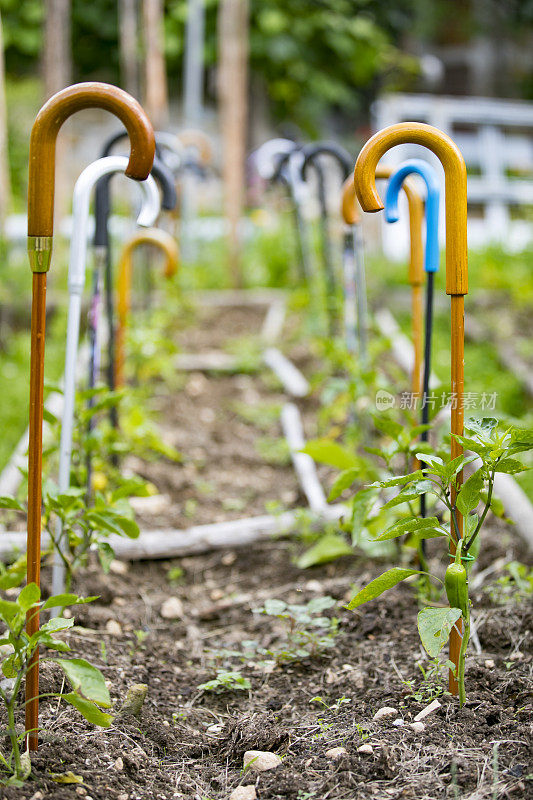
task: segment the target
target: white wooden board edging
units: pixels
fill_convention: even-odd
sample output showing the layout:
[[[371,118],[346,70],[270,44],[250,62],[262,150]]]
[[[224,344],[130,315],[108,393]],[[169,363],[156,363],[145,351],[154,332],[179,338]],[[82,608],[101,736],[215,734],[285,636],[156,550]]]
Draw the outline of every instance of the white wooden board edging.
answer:
[[[309,393],[310,389],[308,381],[297,367],[276,348],[270,347],[264,351],[263,356],[264,363],[273,370],[279,379],[287,393],[294,397],[304,397]]]
[[[299,516],[298,511],[289,511],[276,515],[267,515],[196,526],[186,529],[165,529],[143,530],[137,540],[112,535],[107,539],[113,548],[117,559],[130,560],[153,560],[186,556],[206,552],[210,550],[246,546],[255,542],[289,534],[295,530],[298,524]],[[26,532],[6,532],[0,535],[0,560],[6,560],[26,550]],[[345,505],[335,504],[326,507],[315,519],[317,525],[336,520],[348,511]],[[43,550],[49,546],[48,536],[43,535],[42,542]]]
[[[327,506],[327,499],[319,479],[314,460],[307,454],[300,452],[305,446],[305,438],[302,420],[299,409],[292,403],[286,403],[283,407],[281,413],[281,423],[284,434],[290,449],[293,464],[301,488],[305,495],[312,512],[321,513]]]

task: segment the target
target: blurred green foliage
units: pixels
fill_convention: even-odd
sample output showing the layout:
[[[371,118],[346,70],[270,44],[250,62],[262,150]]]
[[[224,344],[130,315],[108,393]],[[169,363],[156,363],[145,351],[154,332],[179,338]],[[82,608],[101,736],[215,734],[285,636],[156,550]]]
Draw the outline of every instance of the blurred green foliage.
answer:
[[[367,107],[377,88],[403,88],[417,70],[417,59],[402,54],[396,46],[402,34],[413,22],[413,0],[324,0],[250,0],[250,68],[257,81],[265,87],[274,117],[298,124],[311,133],[316,131],[325,110],[345,117]],[[72,0],[72,27],[74,79],[103,79],[120,84],[118,38],[119,26],[117,0]],[[40,56],[45,3],[36,0],[0,0],[5,42],[6,66],[8,73],[14,75],[35,74]],[[181,78],[187,9],[186,0],[165,0],[165,46],[169,79],[176,89]],[[206,38],[205,61],[208,72],[207,91],[214,93],[214,73],[217,57],[217,29],[218,0],[206,0]]]

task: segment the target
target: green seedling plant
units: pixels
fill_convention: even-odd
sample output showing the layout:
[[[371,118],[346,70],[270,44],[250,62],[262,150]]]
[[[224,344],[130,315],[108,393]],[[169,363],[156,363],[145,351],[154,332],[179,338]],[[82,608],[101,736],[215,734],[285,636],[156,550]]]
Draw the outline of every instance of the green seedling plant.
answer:
[[[369,497],[380,490],[401,487],[399,492],[381,508],[386,511],[401,506],[407,507],[408,512],[378,534],[377,541],[388,541],[408,534],[419,539],[444,538],[452,561],[446,569],[444,583],[449,607],[425,607],[418,613],[418,629],[423,646],[432,658],[436,658],[448,640],[452,627],[462,619],[463,633],[456,675],[459,686],[459,699],[462,706],[466,700],[464,671],[470,628],[470,600],[468,592],[468,571],[479,550],[481,532],[490,509],[501,515],[500,503],[494,497],[494,480],[497,473],[517,474],[526,469],[517,456],[533,449],[533,431],[524,430],[510,426],[503,429],[495,418],[469,419],[465,424],[465,436],[455,437],[467,452],[453,459],[447,459],[428,448],[416,454],[421,467],[409,473],[375,482],[357,494],[353,505],[360,511],[369,509]],[[350,611],[378,597],[385,591],[414,575],[427,574],[426,570],[398,567],[394,567],[372,581],[355,595],[347,606]],[[436,516],[420,518],[412,506],[422,494],[433,496],[444,506],[453,531]],[[462,485],[458,485],[457,480],[465,465],[474,461],[474,471]],[[458,522],[458,512],[464,516],[464,534],[461,538]],[[438,582],[440,578],[430,577]],[[457,495],[454,503],[454,491]]]
[[[251,689],[251,682],[238,671],[230,671],[218,669],[215,678],[197,686],[200,691],[221,694],[226,692],[247,691]]]
[[[533,596],[533,569],[526,564],[516,561],[512,561],[505,566],[505,574],[498,578],[489,588],[489,593],[492,601],[499,604],[504,604],[510,601],[515,603],[530,600]]]
[[[273,617],[283,622],[286,630],[285,642],[276,648],[265,649],[260,652],[270,657],[278,664],[295,662],[310,658],[318,658],[335,645],[335,640],[338,633],[339,620],[334,617],[328,617],[323,613],[337,604],[332,597],[326,596],[319,598],[314,598],[306,604],[289,604],[282,600],[270,599],[265,602],[264,606],[253,610],[254,613]]]
[[[70,650],[68,643],[55,636],[73,627],[74,620],[56,616],[45,623],[30,638],[25,629],[28,616],[47,609],[77,605],[89,602],[96,598],[81,598],[73,594],[65,594],[52,597],[43,602],[39,587],[35,584],[29,584],[20,591],[16,601],[0,599],[0,622],[3,628],[0,640],[0,661],[3,678],[0,682],[0,701],[3,705],[7,720],[7,726],[4,730],[10,745],[10,752],[0,752],[0,768],[4,774],[0,779],[4,785],[21,786],[32,770],[29,753],[21,749],[25,734],[21,734],[17,728],[17,717],[24,704],[20,692],[21,686],[30,669],[35,668],[31,658],[39,648],[64,654]],[[101,709],[110,709],[111,703],[108,689],[101,672],[84,659],[67,659],[63,657],[41,655],[40,661],[50,661],[60,666],[71,685],[71,690],[45,694],[40,697],[57,697],[76,708],[88,722],[101,727],[109,727],[113,717]]]
[[[130,492],[127,484],[113,492],[104,493],[96,492],[90,502],[87,502],[85,488],[72,488],[62,493],[49,481],[43,494],[43,509],[42,520],[43,528],[48,534],[52,550],[59,553],[65,567],[65,588],[70,589],[73,576],[81,567],[86,565],[90,551],[96,551],[103,569],[106,573],[115,555],[109,540],[110,534],[125,536],[132,539],[139,537],[139,528],[133,516],[133,512],[124,495]],[[26,504],[8,496],[2,496],[0,500],[0,508],[13,510],[27,514]],[[66,545],[59,548],[57,521],[61,522],[63,541]]]

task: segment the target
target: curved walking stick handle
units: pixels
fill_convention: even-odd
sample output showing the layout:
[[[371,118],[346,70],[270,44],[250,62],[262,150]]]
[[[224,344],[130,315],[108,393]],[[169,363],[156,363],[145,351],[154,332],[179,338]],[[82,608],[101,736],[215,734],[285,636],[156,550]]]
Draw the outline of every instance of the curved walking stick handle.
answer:
[[[437,175],[433,167],[427,162],[420,159],[411,159],[406,161],[392,174],[387,188],[385,200],[385,211],[387,222],[391,223],[399,220],[398,195],[404,181],[410,174],[418,174],[424,179],[427,191],[425,214],[426,218],[426,238],[424,262],[425,272],[437,272],[439,268],[440,253],[439,248],[439,210],[440,188]]]
[[[212,162],[213,156],[213,145],[211,140],[203,131],[196,129],[185,129],[178,134],[177,138],[184,148],[197,148],[200,163],[205,167]]]
[[[443,165],[445,174],[446,242],[446,293],[452,295],[465,295],[468,291],[467,268],[467,178],[465,162],[459,149],[448,135],[434,127],[423,123],[403,122],[388,127],[374,135],[363,147],[357,160],[354,172],[354,179],[357,195],[362,208],[366,211],[379,211],[384,207],[375,185],[375,171],[380,158],[391,148],[399,144],[410,143],[423,145],[435,153]]]
[[[61,126],[66,119],[79,110],[96,107],[105,109],[116,115],[124,123],[130,138],[130,156],[126,175],[137,180],[144,180],[148,175],[152,166],[155,149],[154,133],[148,117],[139,103],[130,95],[117,87],[97,82],[90,82],[73,85],[57,93],[43,105],[33,124],[30,141],[28,207],[28,235],[32,237],[49,237],[53,235],[53,225],[56,139]]]
[[[323,142],[321,143],[311,144],[304,147],[303,151],[305,158],[302,168],[302,176],[305,177],[309,162],[313,162],[319,155],[327,155],[335,159],[343,171],[343,178],[348,177],[352,171],[353,159],[349,153],[342,147],[334,142]]]
[[[423,247],[421,233],[421,228],[423,217],[423,203],[422,198],[413,183],[408,179],[403,182],[403,188],[408,201],[410,229],[410,248],[409,281],[412,286],[421,285],[424,281],[423,256]],[[360,224],[360,209],[357,198],[353,176],[350,176],[344,183],[342,191],[341,212],[345,223],[351,225]],[[392,168],[385,165],[378,165],[375,172],[376,179],[388,179],[392,173]]]

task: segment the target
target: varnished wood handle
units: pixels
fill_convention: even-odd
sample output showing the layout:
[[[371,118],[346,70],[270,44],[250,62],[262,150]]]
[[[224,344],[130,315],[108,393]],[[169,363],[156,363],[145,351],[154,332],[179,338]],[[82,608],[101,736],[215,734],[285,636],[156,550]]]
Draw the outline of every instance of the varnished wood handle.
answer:
[[[133,97],[116,86],[95,82],[88,82],[71,86],[55,94],[40,110],[33,124],[30,141],[28,207],[28,236],[53,236],[53,223],[55,172],[55,152],[57,135],[64,121],[77,111],[88,108],[102,108],[116,115],[127,129],[130,140],[130,158],[126,174],[135,180],[144,180],[150,172],[153,162],[155,150],[154,132],[149,119],[142,107]]]
[[[117,314],[118,322],[115,337],[115,348],[116,354],[114,384],[118,388],[124,385],[125,337],[127,324],[131,303],[131,285],[132,259],[134,250],[142,244],[149,244],[161,249],[166,256],[164,274],[166,278],[171,278],[177,272],[179,265],[179,249],[176,240],[167,232],[160,229],[155,228],[144,231],[140,231],[128,240],[122,251],[119,262],[118,279]]]
[[[468,291],[467,268],[467,178],[465,162],[459,149],[448,135],[434,127],[423,123],[411,122],[403,122],[387,127],[373,136],[362,149],[357,160],[354,172],[354,179],[357,196],[364,211],[379,211],[384,207],[375,185],[375,176],[377,164],[386,151],[399,144],[412,143],[423,145],[434,152],[442,163],[445,173],[446,243],[446,292],[451,295],[465,295]]]

